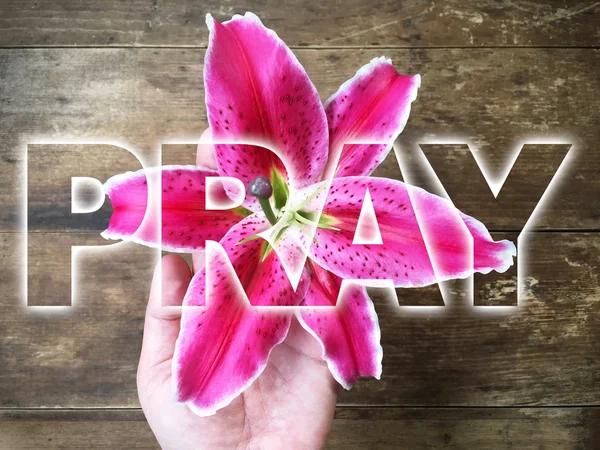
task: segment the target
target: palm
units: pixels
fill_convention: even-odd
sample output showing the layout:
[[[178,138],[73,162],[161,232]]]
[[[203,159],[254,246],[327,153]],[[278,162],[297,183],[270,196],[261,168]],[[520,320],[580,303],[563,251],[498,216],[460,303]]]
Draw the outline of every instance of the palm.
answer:
[[[199,417],[186,407],[173,401],[171,381],[171,361],[176,337],[179,331],[179,321],[165,309],[161,309],[154,285],[148,310],[144,334],[144,344],[138,370],[138,390],[142,407],[158,441],[164,449],[227,448],[319,448],[324,444],[329,430],[335,406],[336,394],[336,384],[321,356],[321,349],[317,341],[294,320],[286,340],[272,351],[266,369],[251,386],[228,406],[218,411],[215,416]],[[163,304],[180,304],[190,277],[189,270],[181,258],[169,256],[163,260]]]

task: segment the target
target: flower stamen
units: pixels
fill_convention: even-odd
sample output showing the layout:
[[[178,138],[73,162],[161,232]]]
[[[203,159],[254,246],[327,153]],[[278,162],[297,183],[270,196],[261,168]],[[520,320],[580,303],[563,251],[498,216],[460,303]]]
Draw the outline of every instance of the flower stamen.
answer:
[[[277,222],[277,218],[273,210],[269,200],[273,193],[273,188],[268,178],[264,176],[259,176],[249,183],[248,190],[251,195],[256,197],[267,218],[271,225],[275,225]]]

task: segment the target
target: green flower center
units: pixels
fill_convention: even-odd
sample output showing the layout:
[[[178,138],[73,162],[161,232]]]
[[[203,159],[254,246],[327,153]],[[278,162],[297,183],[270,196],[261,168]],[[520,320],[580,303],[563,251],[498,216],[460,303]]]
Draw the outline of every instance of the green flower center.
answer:
[[[248,185],[248,193],[256,198],[271,225],[279,227],[275,240],[283,234],[286,229],[293,225],[301,229],[308,235],[312,235],[312,227],[339,230],[333,226],[338,222],[333,217],[323,214],[319,216],[315,213],[304,209],[314,198],[326,188],[325,182],[298,205],[291,208],[288,204],[290,192],[284,177],[277,169],[273,168],[269,177],[260,176],[251,181]],[[257,234],[240,242],[245,242],[258,238]],[[263,253],[270,251],[269,245]]]

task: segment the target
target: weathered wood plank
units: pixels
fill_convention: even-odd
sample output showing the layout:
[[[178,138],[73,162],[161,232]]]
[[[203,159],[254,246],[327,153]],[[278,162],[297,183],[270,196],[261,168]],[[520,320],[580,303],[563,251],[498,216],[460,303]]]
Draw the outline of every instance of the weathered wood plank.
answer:
[[[468,408],[464,409],[442,408],[431,409],[389,408],[337,408],[327,448],[356,448],[433,449],[441,448],[466,450],[485,449],[557,449],[594,449],[595,442],[591,436],[600,419],[597,409],[577,408],[570,409],[548,408],[543,409],[537,408]]]
[[[351,1],[342,2],[309,0],[304,2],[252,1],[243,3],[229,0],[222,2],[211,0],[201,3],[190,0],[136,0],[125,2],[110,0],[90,3],[73,0],[25,0],[18,2],[3,0],[0,4],[0,44],[21,46],[50,45],[91,45],[98,46],[121,45],[185,45],[206,46],[207,32],[204,22],[206,14],[211,13],[219,20],[228,20],[234,13],[255,12],[290,45],[299,46],[420,46],[573,46],[598,45],[598,3],[591,0],[566,3],[558,0],[525,2],[479,0],[475,1],[453,0],[441,3],[432,0],[403,2]]]
[[[594,429],[600,428],[600,416],[598,408],[438,408],[345,408],[337,408],[327,446],[331,449],[355,449],[388,448],[413,450],[441,448],[467,450],[473,449],[490,450],[509,449],[536,450],[595,449]],[[39,448],[70,450],[83,448],[96,449],[129,448],[134,449],[158,449],[158,445],[140,410],[63,410],[13,411],[0,411],[0,447],[15,450]]]
[[[63,450],[80,449],[114,449],[118,448],[137,449],[149,449],[156,450],[160,448],[141,410],[115,410],[105,411],[99,410],[59,411],[45,410],[15,411],[5,410],[0,412],[0,448],[5,449],[23,450],[40,449],[59,449]]]
[[[598,284],[598,268],[600,264],[600,235],[596,233],[552,233],[532,233],[524,252],[527,263],[521,266],[524,290],[520,309],[509,314],[457,307],[428,312],[402,309],[376,291],[372,293],[380,319],[384,352],[382,381],[362,380],[351,390],[340,394],[340,404],[400,405],[416,406],[600,405],[600,288]],[[135,382],[135,375],[142,334],[144,310],[155,257],[152,250],[130,243],[83,252],[79,258],[78,300],[73,310],[55,312],[26,310],[21,302],[22,259],[16,233],[0,233],[0,280],[4,294],[0,299],[0,375],[0,407],[129,407],[138,405]],[[69,277],[69,266],[49,272],[44,266],[29,262],[34,280],[51,279],[37,288],[48,304],[60,304],[58,285],[52,278]],[[478,291],[493,303],[516,291],[514,272],[502,277],[478,276]],[[437,287],[397,291],[401,305],[438,305],[442,302]],[[38,233],[46,238],[48,254],[67,252],[74,235],[65,233]]]
[[[600,138],[600,112],[591,101],[600,89],[596,68],[600,63],[600,50],[546,49],[461,49],[397,50],[384,50],[404,73],[422,73],[422,86],[406,129],[397,144],[410,162],[415,145],[433,140],[456,140],[463,136],[475,145],[479,155],[497,169],[506,165],[519,142],[538,139],[576,144],[565,168],[532,225],[544,229],[598,230],[600,226],[600,152],[595,150]],[[155,161],[158,145],[169,140],[195,141],[206,126],[202,81],[202,49],[38,49],[34,50],[0,50],[0,97],[2,112],[0,119],[0,203],[0,229],[20,230],[24,161],[23,143],[41,139],[107,141],[132,147],[147,161]],[[495,230],[520,230],[563,158],[546,146],[525,147],[498,199],[494,199],[464,147],[428,147],[426,154],[459,207]],[[325,99],[362,64],[383,52],[378,50],[297,50],[298,55]],[[101,230],[105,222],[98,221],[76,226],[56,217],[56,211],[69,211],[70,188],[61,183],[50,206],[42,184],[30,190],[32,197],[43,191],[46,196],[32,198],[50,214],[30,222],[31,228],[47,231],[71,229]],[[44,173],[62,170],[71,175],[82,161],[59,165],[50,158],[38,165],[37,179],[42,181]],[[125,170],[124,158],[108,154],[98,165],[104,172]],[[375,174],[397,178],[400,174],[396,159],[391,155]],[[182,159],[189,161],[191,155],[182,153]]]

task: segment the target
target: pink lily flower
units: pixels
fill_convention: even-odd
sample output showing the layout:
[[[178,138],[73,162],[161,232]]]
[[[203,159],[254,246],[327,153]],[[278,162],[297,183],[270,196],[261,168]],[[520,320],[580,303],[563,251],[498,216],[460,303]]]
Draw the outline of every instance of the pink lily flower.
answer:
[[[156,216],[148,206],[147,171],[116,175],[104,185],[114,211],[104,237],[157,245],[159,236],[165,249],[182,252],[207,251],[207,266],[194,275],[183,304],[203,308],[184,308],[173,364],[176,397],[199,415],[209,415],[226,406],[264,371],[270,351],[285,339],[293,315],[322,344],[323,356],[336,380],[347,389],[361,376],[381,377],[382,353],[377,315],[364,287],[388,279],[396,287],[418,287],[453,278],[464,278],[475,272],[505,271],[512,263],[516,247],[509,241],[494,242],[484,224],[457,211],[449,201],[395,180],[368,177],[390,151],[392,143],[405,126],[421,77],[399,75],[388,59],[376,58],[363,67],[322,106],[316,89],[289,48],[253,14],[247,13],[222,24],[207,16],[210,38],[204,73],[208,118],[215,145],[216,169],[193,166],[166,166],[157,172],[162,182],[162,228],[159,233],[143,219]],[[205,210],[205,178],[220,176],[235,177],[248,187],[242,208],[217,211]],[[383,244],[356,244],[355,233],[367,190],[371,198]],[[473,258],[465,254],[460,232],[465,225],[473,239]],[[205,243],[218,240],[220,248]],[[341,280],[364,280],[360,284]]]

